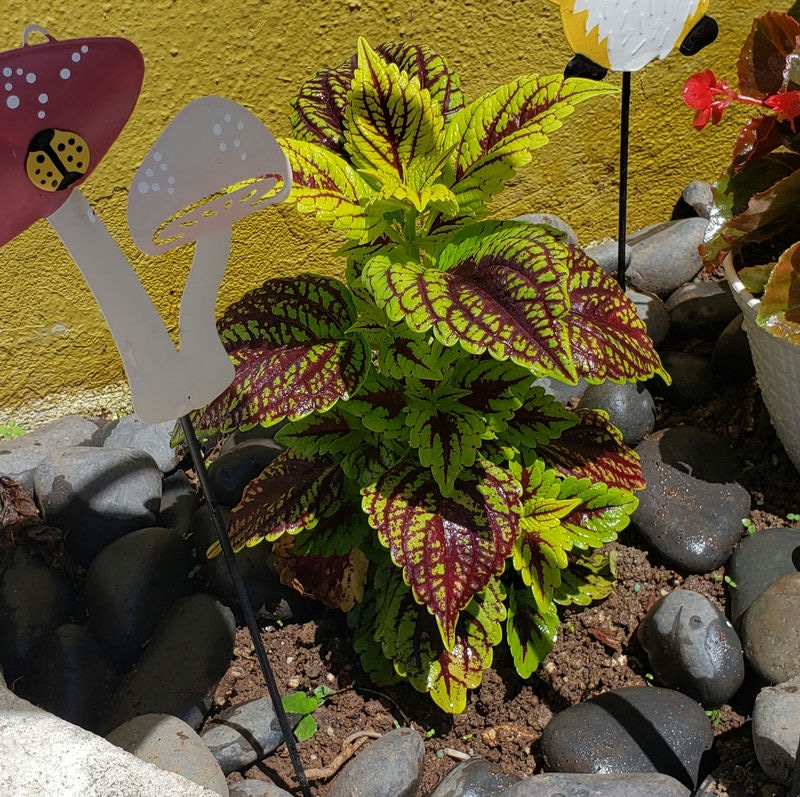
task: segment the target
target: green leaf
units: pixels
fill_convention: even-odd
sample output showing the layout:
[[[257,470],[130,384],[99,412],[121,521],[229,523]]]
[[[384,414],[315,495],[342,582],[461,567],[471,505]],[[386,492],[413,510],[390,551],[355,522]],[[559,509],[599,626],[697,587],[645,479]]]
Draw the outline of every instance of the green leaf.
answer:
[[[553,598],[556,603],[566,606],[571,605],[587,606],[592,602],[603,599],[610,594],[614,586],[614,578],[610,570],[608,557],[602,554],[597,554],[590,559],[576,557],[562,573],[561,583],[555,592]]]
[[[499,360],[509,359],[539,376],[555,376],[566,381],[576,381],[576,372],[571,353],[568,286],[570,249],[544,228],[520,222],[488,222],[470,226],[441,252],[437,268],[427,268],[404,257],[379,254],[368,260],[364,270],[364,278],[377,303],[393,321],[405,320],[411,329],[421,334],[430,330],[444,346],[459,344],[472,355],[487,352]]]
[[[757,318],[758,323],[773,335],[794,344],[800,344],[800,243],[796,243],[783,253],[771,273],[762,297]]]
[[[603,83],[575,78],[565,79],[560,75],[541,77],[533,75],[517,79],[486,94],[468,105],[447,123],[445,146],[453,151],[444,174],[445,183],[452,188],[457,198],[461,216],[476,216],[482,212],[487,201],[501,190],[504,182],[513,176],[514,170],[529,163],[532,159],[531,152],[547,143],[551,133],[561,127],[563,119],[573,112],[575,105],[587,99],[615,93],[618,89]]]
[[[373,347],[377,350],[379,370],[387,376],[399,380],[410,378],[438,381],[443,378],[442,360],[447,360],[443,356],[443,346],[428,335],[424,335],[413,332],[404,322],[389,324],[383,332],[382,340],[375,342]]]
[[[225,433],[258,425],[271,425],[286,417],[296,419],[315,411],[324,411],[355,393],[371,366],[371,352],[363,335],[347,332],[356,316],[352,299],[346,287],[336,279],[306,274],[293,278],[270,279],[229,307],[218,323],[221,338],[235,365],[235,375],[232,384],[204,409],[191,414],[198,433],[205,435],[218,431]]]
[[[265,540],[274,540],[284,534],[296,534],[305,529],[313,528],[321,518],[331,515],[342,505],[343,497],[342,472],[336,465],[326,460],[314,462],[302,458],[287,450],[270,463],[261,474],[248,484],[240,502],[232,511],[228,531],[229,538],[235,551]],[[217,555],[221,550],[218,542],[209,547],[208,557]]]
[[[531,384],[524,398],[522,407],[516,410],[502,441],[521,450],[545,445],[559,438],[564,432],[577,424],[579,419],[575,413],[567,409],[541,387]]]
[[[529,678],[538,668],[545,656],[551,651],[556,640],[559,621],[555,606],[542,610],[534,598],[529,588],[508,588],[508,614],[506,626],[506,637],[517,672],[523,678]]]
[[[484,589],[492,577],[502,572],[518,531],[519,485],[506,471],[488,462],[480,461],[456,481],[452,496],[443,497],[428,469],[409,462],[402,462],[389,471],[373,485],[364,489],[363,507],[382,544],[388,548],[393,561],[400,567],[417,600],[425,605],[436,618],[444,644],[449,649],[453,648],[459,612],[467,605],[474,594]]]

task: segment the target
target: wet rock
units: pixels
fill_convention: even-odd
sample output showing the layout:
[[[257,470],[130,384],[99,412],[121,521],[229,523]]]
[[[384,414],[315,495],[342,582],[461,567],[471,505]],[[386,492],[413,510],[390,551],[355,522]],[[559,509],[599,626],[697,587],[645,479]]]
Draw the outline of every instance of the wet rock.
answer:
[[[398,728],[386,734],[361,750],[338,775],[330,792],[330,797],[415,797],[421,776],[424,756],[424,744],[420,734],[409,728]]]
[[[162,479],[162,493],[159,513],[157,518],[156,525],[173,529],[185,537],[190,533],[192,517],[198,506],[199,500],[197,490],[190,484],[186,475],[182,470],[178,470]]]
[[[128,669],[140,655],[144,645],[152,635],[160,619],[174,602],[191,591],[189,575],[193,562],[190,546],[177,531],[160,527],[150,527],[132,532],[109,544],[93,561],[86,575],[84,592],[90,630],[120,670]]]
[[[210,695],[230,664],[235,632],[234,618],[229,609],[207,594],[194,594],[178,600],[163,619],[135,667],[123,680],[114,697],[114,705],[102,724],[106,731],[142,713],[166,713],[179,717],[195,729],[199,727],[210,706]]]
[[[30,668],[39,646],[47,635],[66,620],[71,596],[71,587],[64,573],[53,569],[20,547],[15,550],[12,561],[0,579],[0,662],[7,682],[11,683],[21,676],[29,674]]]
[[[789,785],[792,780],[800,738],[800,678],[796,677],[775,687],[766,687],[759,692],[754,705],[752,716],[752,728],[754,748],[760,766],[770,777],[783,784]]]
[[[270,782],[258,780],[246,779],[229,785],[229,797],[293,797],[290,793],[278,787]]]
[[[283,734],[270,697],[266,696],[243,704],[218,714],[203,732],[201,737],[216,759],[225,774],[242,769],[262,759],[283,743]],[[301,718],[300,714],[288,714],[290,727],[294,729]]]
[[[209,479],[218,502],[225,507],[231,508],[240,502],[244,488],[270,464],[283,449],[269,438],[253,438],[237,445],[214,460],[209,467]]]
[[[654,395],[661,396],[674,405],[684,408],[706,403],[713,397],[715,390],[711,360],[704,356],[692,353],[679,351],[668,351],[661,354],[662,364],[673,380],[668,387],[659,376],[646,383]]]
[[[718,706],[728,701],[740,688],[744,679],[744,661],[742,647],[736,632],[720,610],[704,596],[690,590],[678,589],[658,600],[651,608],[638,629],[638,638],[648,657],[651,671],[662,685],[679,690],[707,707]]]
[[[19,482],[26,491],[32,495],[34,491],[34,472],[37,466],[51,454],[67,447],[89,445],[92,437],[106,422],[98,418],[88,418],[80,416],[68,416],[12,440],[0,440],[0,474],[6,475]]]
[[[43,642],[33,667],[31,698],[34,703],[69,722],[91,731],[96,729],[101,710],[105,708],[119,679],[118,674],[98,643],[85,627],[73,624],[65,624],[55,629]]]
[[[160,768],[180,775],[224,797],[228,797],[228,788],[223,774],[213,756],[194,730],[178,718],[164,714],[145,714],[134,718],[122,724],[106,736],[107,740],[116,746]]]
[[[708,718],[700,705],[689,697],[676,691],[657,687],[626,687],[607,692],[588,701],[574,705],[556,714],[545,728],[541,739],[542,749],[549,768],[560,772],[583,773],[659,773],[672,777],[688,788],[694,788],[698,783],[702,759],[711,748],[713,735]]]
[[[611,239],[607,239],[599,243],[594,244],[584,248],[585,253],[600,266],[601,269],[606,273],[616,276],[619,256],[619,248],[618,241]],[[626,271],[630,263],[631,253],[630,246],[626,242],[625,251],[625,263]]]
[[[117,448],[131,448],[143,451],[149,454],[162,472],[168,473],[174,470],[179,463],[179,450],[170,446],[170,438],[175,425],[174,420],[153,424],[143,422],[134,413],[122,418],[108,422],[92,437],[92,445]]]
[[[740,312],[726,282],[710,281],[708,282],[693,282],[680,287],[670,295],[665,303],[670,319],[670,327],[673,332],[690,337],[712,337],[718,335]]]
[[[665,775],[655,774],[594,774],[544,773],[519,782],[503,793],[503,797],[645,797],[690,797],[690,790],[675,779]]]
[[[794,573],[777,579],[755,598],[743,617],[742,626],[742,640],[747,658],[754,670],[767,680],[774,684],[785,682],[800,675],[800,573]]]
[[[698,248],[703,241],[707,220],[698,217],[651,225],[631,235],[628,240],[632,250],[630,266],[627,272],[628,281],[634,288],[654,293],[662,298],[668,296],[679,287],[694,278],[703,267]]]
[[[755,371],[747,335],[742,326],[743,317],[740,313],[721,332],[712,350],[712,367],[715,379],[722,384],[743,384],[751,378]]]
[[[596,385],[589,385],[581,398],[578,406],[604,410],[609,414],[609,419],[622,433],[624,442],[631,446],[641,441],[643,437],[655,429],[655,404],[651,394],[641,383],[630,383],[617,384],[607,381]]]
[[[633,523],[643,538],[668,560],[684,570],[696,573],[710,572],[726,562],[743,532],[741,519],[749,515],[750,495],[736,480],[739,472],[738,461],[727,444],[714,434],[695,427],[686,426],[665,430],[642,442],[635,448],[640,457],[647,488],[638,494],[639,506],[632,516]]]
[[[517,776],[510,774],[497,774],[492,771],[488,762],[482,758],[472,758],[460,763],[450,771],[434,790],[429,797],[497,797],[508,794],[507,789],[521,779]]]
[[[37,467],[34,476],[35,490],[47,523],[67,532],[65,547],[80,564],[88,565],[104,546],[132,530],[153,525],[161,501],[161,473],[152,458],[144,452],[133,449],[88,447],[80,446],[53,452]]]
[[[513,221],[523,221],[535,225],[546,225],[554,228],[566,234],[566,242],[578,246],[578,236],[569,224],[556,215],[547,213],[529,213],[514,218]]]
[[[669,330],[669,315],[662,300],[654,294],[627,288],[626,295],[634,305],[638,316],[645,324],[647,333],[656,347],[667,337]]]
[[[737,587],[730,591],[730,608],[731,618],[734,624],[738,622],[757,596],[780,577],[800,571],[800,529],[788,528],[772,528],[744,536],[739,543],[729,562],[729,575]]]

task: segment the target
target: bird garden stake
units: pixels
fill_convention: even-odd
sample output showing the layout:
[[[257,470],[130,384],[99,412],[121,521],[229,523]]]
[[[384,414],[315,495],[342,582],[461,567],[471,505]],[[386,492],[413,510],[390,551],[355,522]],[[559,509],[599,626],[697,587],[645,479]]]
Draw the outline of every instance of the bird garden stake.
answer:
[[[22,48],[1,53],[0,147],[0,247],[39,219],[46,218],[64,243],[92,291],[109,326],[128,377],[134,409],[141,421],[153,423],[179,419],[204,496],[207,502],[283,735],[304,797],[310,797],[309,787],[260,634],[188,413],[207,404],[227,388],[234,376],[234,367],[217,334],[214,312],[217,292],[228,263],[232,225],[242,217],[284,200],[291,188],[291,169],[282,151],[264,124],[242,106],[223,97],[201,97],[184,107],[157,140],[134,176],[129,192],[128,220],[133,240],[145,254],[157,255],[182,244],[195,243],[193,263],[183,292],[179,316],[180,344],[177,349],[157,309],[117,244],[79,189],[112,145],[135,108],[144,75],[143,57],[134,44],[122,38],[92,38],[58,41],[38,25],[25,28]],[[34,45],[28,40],[36,33],[45,41]]]
[[[603,79],[609,70],[622,72],[622,85],[620,135],[620,161],[618,207],[618,246],[617,279],[621,287],[625,287],[627,221],[628,161],[630,126],[631,72],[640,70],[656,58],[664,59],[677,45],[683,55],[692,55],[715,40],[718,30],[717,23],[706,14],[710,0],[623,0],[613,3],[603,0],[550,0],[560,7],[562,23],[566,38],[575,54],[564,70],[565,76],[577,76],[598,80]]]

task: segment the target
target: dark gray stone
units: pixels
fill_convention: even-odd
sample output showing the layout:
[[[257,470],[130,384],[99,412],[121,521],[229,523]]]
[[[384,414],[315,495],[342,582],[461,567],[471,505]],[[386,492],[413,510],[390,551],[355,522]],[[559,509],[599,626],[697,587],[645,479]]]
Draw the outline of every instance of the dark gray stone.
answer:
[[[52,453],[73,446],[90,445],[91,438],[106,422],[98,418],[88,418],[80,416],[68,416],[12,440],[0,440],[0,474],[6,475],[20,483],[25,491],[32,495],[34,491],[34,472],[37,466]]]
[[[502,793],[502,797],[690,797],[691,791],[675,779],[665,775],[655,774],[590,774],[544,773],[519,782]]]
[[[800,572],[778,578],[756,597],[744,615],[742,623],[742,640],[748,661],[756,672],[773,684],[785,682],[800,675]]]
[[[658,346],[667,336],[669,332],[669,315],[662,300],[654,294],[635,290],[627,287],[626,295],[635,306],[638,317],[645,323],[647,333],[654,345]]]
[[[578,236],[569,224],[556,215],[547,213],[529,213],[514,218],[513,221],[523,221],[535,225],[546,225],[566,234],[566,242],[578,246]]]
[[[703,267],[698,248],[703,241],[707,220],[700,218],[691,218],[652,225],[631,235],[628,240],[632,250],[630,265],[627,272],[628,281],[634,288],[654,293],[662,298],[668,296],[676,289],[696,276]]]
[[[742,327],[743,317],[740,313],[723,329],[714,345],[712,352],[712,366],[715,379],[721,384],[743,384],[751,378],[755,371],[746,331]]]
[[[696,214],[699,218],[709,219],[714,202],[712,188],[710,184],[704,181],[692,181],[687,185],[682,194],[682,199]]]
[[[87,447],[82,446],[68,448],[51,453],[36,469],[34,476],[35,490],[47,523],[67,532],[66,549],[79,563],[86,565],[110,542],[133,530],[153,525],[161,500],[161,473],[152,458],[144,452],[134,449]]]
[[[587,255],[599,265],[602,270],[606,273],[616,276],[619,256],[619,246],[618,241],[612,239],[608,239],[601,242],[585,247],[584,250]],[[625,260],[626,270],[629,265],[631,256],[631,247],[626,243],[625,250]]]
[[[246,779],[229,785],[229,797],[293,797],[290,793],[269,782],[258,780]]]
[[[28,674],[39,646],[47,635],[66,620],[71,596],[70,583],[63,572],[55,570],[18,547],[15,551],[11,562],[0,580],[0,662],[7,682],[11,683],[21,676]]]
[[[160,619],[174,602],[191,591],[189,576],[193,563],[190,546],[177,531],[160,527],[150,527],[132,532],[109,544],[93,561],[86,575],[84,592],[90,630],[119,669],[126,670],[138,659],[144,645],[152,635]]]
[[[646,384],[654,395],[663,397],[673,405],[684,408],[708,402],[715,394],[715,387],[711,362],[707,357],[689,352],[675,351],[661,352],[662,363],[673,381],[668,387],[660,377],[655,377]]]
[[[399,728],[390,732],[361,750],[338,775],[330,792],[330,797],[415,797],[421,776],[424,756],[424,744],[420,734],[409,728]]]
[[[174,420],[153,424],[143,422],[134,414],[109,422],[99,430],[92,439],[92,445],[119,448],[131,448],[143,451],[149,454],[163,473],[173,472],[179,462],[178,450],[170,446],[170,440],[175,424]]]
[[[744,536],[733,553],[728,564],[730,576],[737,588],[730,591],[730,611],[732,622],[736,625],[756,597],[781,576],[788,575],[800,571],[800,529],[788,528],[772,528]]]
[[[262,759],[283,743],[283,735],[270,697],[266,696],[243,704],[218,714],[202,733],[201,737],[213,754],[225,774],[242,769]],[[293,730],[301,718],[301,715],[291,714],[287,716]]]
[[[184,471],[178,470],[162,479],[162,493],[160,507],[156,525],[173,529],[185,537],[190,534],[192,517],[199,504],[199,498],[197,490],[191,485]]]
[[[698,428],[686,426],[665,430],[637,445],[647,488],[638,494],[639,505],[632,516],[632,522],[644,539],[669,561],[688,572],[705,573],[724,565],[743,533],[741,520],[750,513],[750,493],[735,481],[739,473],[738,460],[724,441],[712,433]]]
[[[52,713],[73,724],[94,732],[102,709],[106,706],[119,680],[118,674],[98,643],[85,627],[73,624],[65,624],[55,629],[43,642],[34,663],[31,687],[31,701]]]
[[[732,296],[726,281],[710,281],[689,283],[680,287],[670,295],[665,303],[670,319],[670,327],[673,332],[692,337],[710,337],[718,335],[739,313],[738,306]]]
[[[744,679],[744,658],[740,640],[722,612],[706,597],[690,590],[678,589],[659,599],[651,608],[638,629],[638,638],[649,659],[651,672],[662,685],[679,690],[707,707],[715,707],[727,702],[740,688]]]
[[[521,779],[517,776],[512,774],[497,774],[492,771],[488,762],[482,758],[472,758],[459,764],[453,768],[428,797],[496,797],[507,794],[506,790]]]
[[[655,404],[651,394],[641,383],[631,382],[620,384],[607,381],[596,385],[589,385],[581,398],[578,406],[604,410],[609,415],[609,419],[620,431],[626,444],[632,447],[655,429]]]
[[[114,705],[101,725],[107,731],[138,715],[148,713],[166,713],[179,717],[197,730],[211,705],[211,694],[230,664],[235,633],[235,623],[231,611],[208,594],[196,594],[179,599],[168,611],[135,667],[123,680],[114,697]]]
[[[752,714],[752,732],[754,747],[759,764],[766,774],[780,783],[787,785],[791,783],[796,764],[796,759],[800,737],[800,677],[796,677],[775,687],[766,687],[761,690],[756,698]]]
[[[165,714],[150,713],[135,717],[120,725],[105,737],[116,746],[162,769],[179,774],[185,778],[225,797],[229,794],[225,777],[213,756],[195,731],[184,722],[176,717]]]
[[[657,687],[626,687],[610,691],[588,701],[574,705],[556,714],[545,728],[541,738],[542,749],[549,768],[560,772],[585,773],[660,773],[676,779],[687,788],[694,788],[698,784],[702,760],[712,746],[713,735],[709,720],[703,709],[696,701],[676,691]]]
[[[283,449],[272,440],[267,438],[253,438],[234,447],[214,460],[209,467],[209,478],[217,500],[221,505],[230,508],[239,503],[245,487],[271,463]]]

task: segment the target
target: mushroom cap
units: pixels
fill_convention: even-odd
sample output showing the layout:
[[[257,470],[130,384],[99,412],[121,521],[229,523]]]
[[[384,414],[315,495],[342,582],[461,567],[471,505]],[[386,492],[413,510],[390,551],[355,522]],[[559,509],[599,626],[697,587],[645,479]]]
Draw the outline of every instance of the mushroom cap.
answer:
[[[113,144],[129,117],[139,96],[144,74],[144,62],[140,52],[132,42],[121,38],[89,38],[58,41],[49,36],[47,41],[0,53],[0,247],[41,218],[48,217],[64,203],[74,188],[85,180]],[[43,149],[39,157],[51,167],[58,158],[57,149],[70,152],[71,142],[85,155],[88,148],[88,160],[64,177],[67,167],[60,160],[53,171],[56,177],[63,177],[60,187],[45,190],[35,185],[28,171],[29,151]]]
[[[191,102],[182,109],[157,140],[133,178],[128,198],[128,218],[132,238],[143,252],[154,255],[232,227],[238,219],[283,200],[291,190],[291,169],[284,153],[269,131],[257,117],[236,102],[220,96],[205,96]]]

